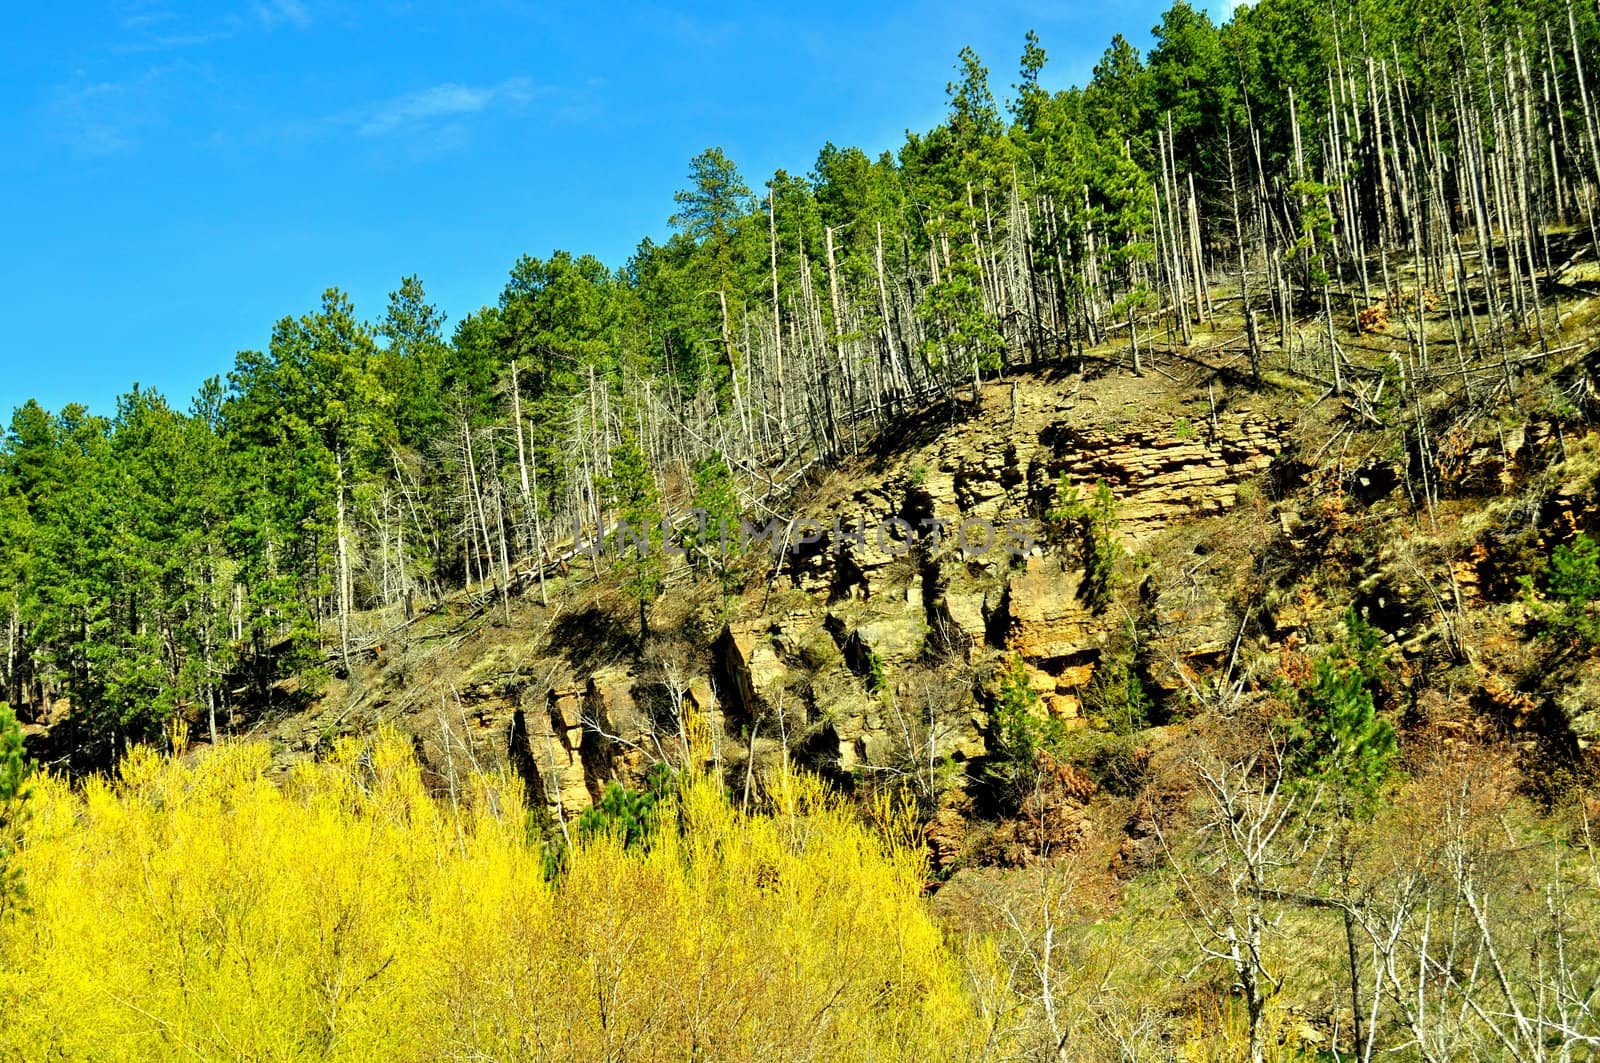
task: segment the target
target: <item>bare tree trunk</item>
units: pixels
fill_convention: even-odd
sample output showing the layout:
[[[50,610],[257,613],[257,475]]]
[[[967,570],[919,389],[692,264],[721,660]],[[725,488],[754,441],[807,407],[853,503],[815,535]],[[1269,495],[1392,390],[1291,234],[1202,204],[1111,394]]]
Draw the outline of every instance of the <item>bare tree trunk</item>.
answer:
[[[1239,208],[1239,195],[1232,138],[1231,124],[1227,131],[1225,148],[1228,160],[1229,186],[1235,244],[1239,270],[1239,295],[1247,332],[1252,378],[1258,385],[1261,380],[1261,350],[1254,310],[1250,301],[1248,272],[1244,236]]]
[[[525,510],[531,512],[534,508],[534,501],[530,485],[524,435],[524,428],[520,400],[520,392],[517,361],[513,360],[510,367],[511,371],[514,428],[520,479],[521,492]]]
[[[848,363],[843,339],[844,323],[841,309],[833,235],[835,228],[829,226],[825,231],[826,259],[832,320],[832,342],[846,394],[846,421],[854,417],[856,410],[856,391],[853,376]],[[851,436],[853,447],[858,435],[852,431]]]
[[[775,192],[769,185],[769,235],[774,347],[774,360],[776,368],[780,447],[788,445],[788,418],[784,368],[777,257],[777,239],[775,221]]]
[[[463,431],[471,505],[475,508],[478,523],[482,533],[484,550],[490,556],[484,559],[484,564],[492,566],[493,539],[488,524],[482,497],[482,491],[475,459],[470,424],[463,417]],[[509,583],[509,564],[505,565],[504,580]]]
[[[517,362],[513,360],[511,364],[513,409],[521,491],[525,508],[529,515],[533,529],[537,560],[536,567],[540,586],[541,604],[549,605],[545,582],[543,536],[540,528],[539,505],[535,491],[536,481],[530,483],[530,463],[525,445]]]
[[[875,263],[884,341],[891,368],[891,374],[897,404],[907,401],[909,388],[900,363],[900,357],[896,347],[884,272],[882,225],[881,221],[876,223]]]
[[[342,448],[336,451],[337,570],[341,658],[346,675],[350,674],[349,645],[349,626],[351,607],[351,586],[347,528],[345,466]]]
[[[1196,292],[1195,303],[1196,321],[1209,320],[1211,316],[1209,295],[1204,274],[1201,246],[1199,217],[1193,173],[1188,175],[1188,215],[1189,223],[1188,242]]]

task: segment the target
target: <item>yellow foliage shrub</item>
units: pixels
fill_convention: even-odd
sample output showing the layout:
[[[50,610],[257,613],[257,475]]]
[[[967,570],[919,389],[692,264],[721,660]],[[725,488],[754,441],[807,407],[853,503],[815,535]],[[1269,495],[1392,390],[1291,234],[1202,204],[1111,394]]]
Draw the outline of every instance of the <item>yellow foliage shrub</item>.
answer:
[[[775,781],[776,807],[761,815],[741,813],[708,778],[686,779],[679,807],[647,848],[629,850],[604,837],[577,847],[558,882],[546,882],[540,851],[527,843],[519,789],[484,777],[459,812],[428,797],[406,743],[390,735],[370,744],[343,743],[328,762],[299,768],[284,787],[267,780],[268,751],[252,744],[227,748],[190,767],[147,751],[129,756],[116,781],[94,780],[75,791],[60,779],[39,779],[21,857],[29,909],[0,925],[0,996],[9,1011],[0,1028],[0,1057],[91,1059],[191,1058],[404,1060],[471,1059],[923,1059],[967,1057],[985,1036],[954,957],[922,905],[923,857],[912,846],[869,831],[814,779],[786,774]]]

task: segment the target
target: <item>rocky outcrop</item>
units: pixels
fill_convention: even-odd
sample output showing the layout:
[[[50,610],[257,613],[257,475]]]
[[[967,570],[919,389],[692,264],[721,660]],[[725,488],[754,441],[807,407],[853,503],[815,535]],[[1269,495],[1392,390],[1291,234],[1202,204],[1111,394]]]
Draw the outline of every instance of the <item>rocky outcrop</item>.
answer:
[[[1035,557],[1028,558],[1024,570],[1008,574],[1002,603],[1001,630],[1003,634],[1003,648],[1031,660],[1075,657],[1097,648],[1103,643],[1105,623],[1083,602],[1082,571],[1066,566],[1058,557]]]
[[[1555,706],[1580,750],[1587,751],[1600,741],[1600,660],[1591,658],[1577,663],[1568,681],[1560,685],[1554,699]]]
[[[1086,493],[1103,479],[1116,495],[1120,536],[1135,551],[1177,521],[1225,512],[1239,501],[1239,486],[1270,465],[1287,425],[1234,410],[1213,411],[1202,394],[1192,414],[1148,415],[1130,407],[1146,385],[1117,376],[1095,381],[1056,375],[988,385],[982,408],[907,445],[828,474],[801,499],[785,552],[761,587],[729,603],[718,635],[666,672],[619,643],[627,633],[595,609],[521,645],[502,637],[462,649],[464,665],[443,701],[460,709],[440,714],[438,699],[413,711],[429,763],[446,764],[463,753],[487,767],[498,749],[526,780],[531,794],[568,818],[582,813],[614,778],[637,785],[661,741],[677,741],[689,713],[709,728],[717,757],[730,765],[783,747],[837,778],[942,761],[972,762],[986,756],[988,720],[977,677],[1000,655],[1020,654],[1045,711],[1071,726],[1085,726],[1084,693],[1122,618],[1096,613],[1085,600],[1076,544],[1050,543],[1040,522],[1063,476]],[[1218,596],[1190,573],[1149,573],[1144,594],[1154,630],[1183,629],[1192,641],[1175,655],[1222,653],[1233,623]],[[955,839],[960,827],[946,814],[940,829]]]
[[[905,753],[908,712],[920,695],[909,678],[933,655],[952,653],[976,663],[999,652],[1022,655],[1045,710],[1072,726],[1084,726],[1083,693],[1107,644],[1113,621],[1086,604],[1075,554],[1046,541],[1040,521],[1063,474],[1086,491],[1103,478],[1116,494],[1120,533],[1132,551],[1177,521],[1225,512],[1239,502],[1239,487],[1270,466],[1289,424],[1235,411],[1172,420],[1165,428],[1113,414],[1075,377],[990,386],[981,413],[923,445],[897,453],[879,468],[841,479],[860,485],[844,497],[817,497],[797,515],[802,519],[767,591],[781,607],[741,614],[715,639],[702,690],[720,697],[730,742],[783,738],[825,769],[844,775],[885,766]],[[1154,628],[1185,632],[1171,650],[1176,659],[1225,653],[1235,623],[1215,591],[1192,573],[1154,574],[1147,588]],[[948,694],[934,742],[938,755],[973,761],[985,755],[987,718],[967,688]],[[619,693],[590,703],[611,728],[624,728],[631,710]],[[634,757],[609,760],[609,771],[630,771]],[[559,792],[581,800],[569,773]]]
[[[1089,485],[1103,479],[1115,493],[1121,533],[1135,546],[1177,520],[1226,512],[1238,503],[1238,486],[1263,473],[1271,464],[1289,427],[1288,422],[1273,422],[1242,414],[1229,414],[1210,423],[1194,424],[1185,420],[1161,431],[1141,427],[1127,432],[1104,424],[1058,424],[1045,431],[1049,453],[1030,468],[1031,491],[1042,504],[1049,498],[1063,472],[1072,482]]]
[[[542,722],[546,725],[530,735],[530,756],[534,764],[543,766],[546,772],[544,795],[560,805],[566,815],[576,815],[593,803],[594,794],[582,755],[584,733],[582,711],[585,692],[574,684],[564,684],[548,693]]]

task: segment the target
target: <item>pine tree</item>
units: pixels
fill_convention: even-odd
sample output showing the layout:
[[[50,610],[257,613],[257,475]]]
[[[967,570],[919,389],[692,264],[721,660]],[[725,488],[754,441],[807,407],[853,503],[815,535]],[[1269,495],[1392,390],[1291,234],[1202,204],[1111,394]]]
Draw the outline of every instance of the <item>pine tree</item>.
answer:
[[[1021,655],[1013,654],[1002,663],[998,675],[997,691],[992,714],[993,749],[987,771],[991,782],[997,785],[1006,801],[1015,808],[1037,789],[1047,769],[1042,758],[1057,752],[1065,736],[1064,724],[1044,711],[1040,696],[1034,688]]]
[[[618,562],[626,573],[625,592],[638,602],[641,649],[648,636],[648,605],[658,596],[663,582],[662,531],[663,516],[659,491],[647,459],[633,435],[625,430],[620,441],[610,452],[612,472],[606,486],[606,495],[618,521],[618,541],[615,547],[621,553]]]
[[[724,595],[736,589],[736,574],[732,564],[740,548],[738,495],[732,474],[722,454],[714,452],[697,462],[694,471],[693,508],[700,511],[699,519],[685,535],[685,545],[694,552],[694,562],[715,573]]]
[[[608,784],[599,802],[584,811],[577,822],[578,837],[585,842],[597,836],[614,835],[628,850],[646,844],[660,822],[664,804],[672,799],[676,781],[671,768],[665,763],[657,762],[647,771],[643,789],[633,790],[613,781]]]
[[[0,701],[0,915],[4,915],[9,905],[22,891],[20,871],[10,866],[16,831],[23,815],[24,805],[28,795],[26,785],[31,766],[25,755],[22,735],[18,721],[7,703]]]
[[[1292,762],[1298,774],[1332,786],[1346,794],[1357,808],[1375,801],[1392,768],[1398,751],[1395,728],[1378,713],[1366,676],[1359,666],[1330,653],[1318,659],[1308,683],[1297,691],[1298,715],[1292,734],[1293,746]]]
[[[1084,576],[1082,593],[1085,601],[1097,612],[1102,611],[1110,604],[1117,584],[1117,564],[1126,552],[1117,531],[1117,509],[1115,495],[1104,480],[1098,480],[1092,497],[1085,502],[1063,472],[1058,481],[1053,502],[1045,517],[1046,527],[1055,542],[1075,546],[1083,565]]]
[[[1371,688],[1386,676],[1376,631],[1352,609],[1346,613],[1344,639],[1317,659],[1310,676],[1295,688],[1281,688],[1294,713],[1285,760],[1286,775],[1304,785],[1328,789],[1335,820],[1335,867],[1340,892],[1347,898],[1355,888],[1353,827],[1372,816],[1380,803],[1383,790],[1398,761],[1398,741],[1395,727],[1378,712]],[[1358,1052],[1362,1042],[1360,962],[1353,911],[1347,902],[1340,905],[1345,934],[1355,1037]]]
[[[387,312],[375,330],[388,344],[378,363],[378,376],[385,389],[394,397],[394,419],[397,435],[413,446],[438,434],[445,424],[444,408],[440,400],[451,350],[443,337],[444,316],[428,300],[421,280],[414,275],[402,278],[400,289],[390,293]]]
[[[1600,600],[1600,543],[1586,535],[1579,534],[1570,546],[1562,544],[1555,547],[1542,574],[1528,576],[1523,581],[1527,598],[1536,616],[1543,622],[1545,633],[1576,643],[1587,650],[1600,644],[1600,616],[1595,613],[1595,603]],[[1551,605],[1534,591],[1535,584],[1543,582],[1544,593],[1556,601]]]

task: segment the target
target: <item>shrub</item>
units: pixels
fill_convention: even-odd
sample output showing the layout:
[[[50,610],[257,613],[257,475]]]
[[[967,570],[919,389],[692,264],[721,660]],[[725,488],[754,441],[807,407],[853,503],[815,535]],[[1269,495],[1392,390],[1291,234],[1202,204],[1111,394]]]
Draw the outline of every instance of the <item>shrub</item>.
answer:
[[[1571,546],[1557,545],[1542,572],[1524,577],[1523,584],[1530,607],[1542,623],[1544,635],[1578,642],[1585,650],[1600,645],[1600,618],[1593,606],[1600,593],[1600,544],[1586,535],[1579,534]],[[1540,582],[1549,600],[1542,598],[1535,588]]]
[[[989,762],[989,775],[1007,804],[1015,808],[1039,787],[1046,769],[1044,757],[1059,750],[1066,735],[1064,724],[1044,712],[1039,694],[1033,689],[1021,655],[1013,654],[1002,667],[998,676],[998,690],[994,706],[992,735],[995,743]]]
[[[864,644],[864,662],[866,671],[865,680],[869,691],[875,693],[882,693],[887,685],[887,675],[886,666],[880,655],[869,645]]]
[[[1147,767],[1147,755],[1140,750],[1133,738],[1122,735],[1110,735],[1085,730],[1074,735],[1068,743],[1070,761],[1081,769],[1102,790],[1118,797],[1132,797],[1137,795],[1143,785]]]
[[[19,724],[8,704],[0,701],[0,914],[6,910],[11,900],[21,894],[20,872],[11,866],[13,839],[19,828],[27,793],[27,782],[30,766],[24,754],[23,741]]]
[[[1118,734],[1128,736],[1149,726],[1149,714],[1153,704],[1133,664],[1126,656],[1107,653],[1099,662],[1084,693],[1086,708],[1103,722],[1104,726]]]
[[[538,850],[527,843],[521,785],[505,777],[476,777],[457,808],[429,798],[408,741],[390,735],[371,745],[345,740],[328,760],[299,766],[284,787],[272,783],[266,745],[232,744],[191,765],[136,749],[115,780],[35,779],[23,863],[29,882],[29,912],[0,923],[0,997],[9,1007],[0,1029],[0,1059],[311,1058],[337,1060],[481,1058],[786,1058],[801,1044],[809,1057],[849,1059],[973,1058],[990,1033],[963,987],[961,967],[922,903],[927,858],[901,837],[875,834],[816,779],[781,770],[766,779],[770,813],[741,813],[710,776],[687,774],[647,844],[628,848],[614,832],[576,839],[563,876],[547,882]]]
[[[1098,613],[1109,605],[1117,583],[1117,564],[1125,552],[1116,531],[1117,513],[1115,497],[1105,480],[1098,480],[1092,498],[1085,502],[1063,472],[1058,482],[1053,503],[1046,514],[1045,523],[1051,539],[1059,544],[1074,544],[1082,561],[1084,570],[1083,595],[1086,602]]]

